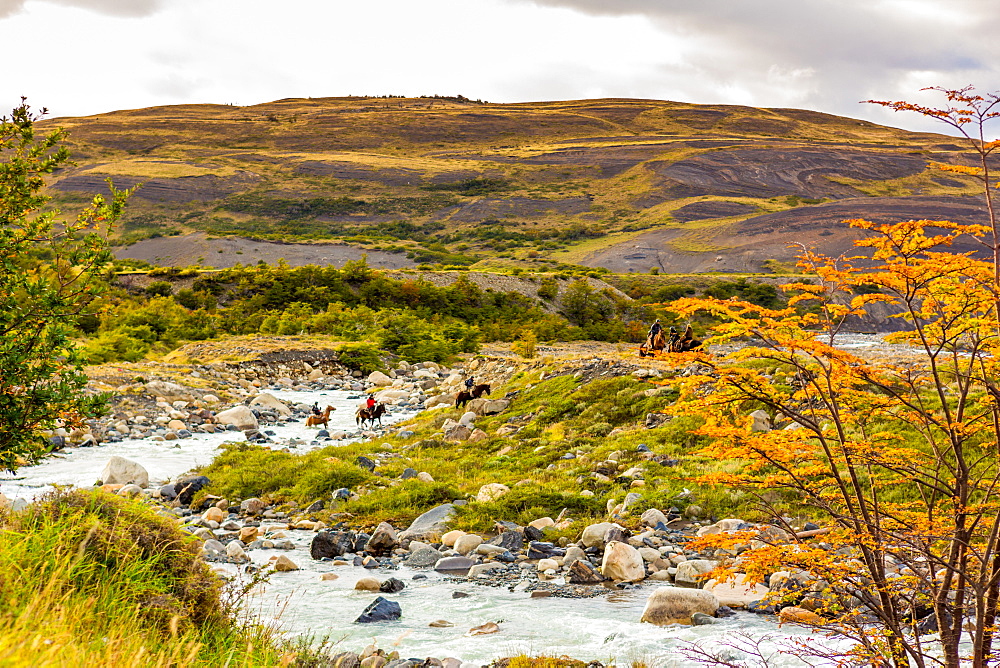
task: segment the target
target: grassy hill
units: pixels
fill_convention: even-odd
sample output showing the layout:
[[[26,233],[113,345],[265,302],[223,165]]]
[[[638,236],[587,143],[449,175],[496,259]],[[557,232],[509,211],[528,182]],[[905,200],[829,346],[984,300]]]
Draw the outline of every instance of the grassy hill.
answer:
[[[77,166],[59,173],[51,186],[58,202],[71,203],[103,188],[108,175],[121,187],[142,183],[120,232],[122,245],[147,240],[118,254],[167,264],[222,266],[285,257],[295,264],[333,262],[369,251],[387,268],[429,263],[489,268],[514,264],[540,271],[566,263],[605,267],[617,272],[767,271],[784,266],[795,254],[788,242],[806,243],[837,254],[854,237],[839,221],[850,217],[982,219],[974,181],[933,169],[930,162],[966,162],[962,147],[951,137],[910,132],[811,111],[616,99],[490,105],[459,98],[326,98],[281,100],[256,106],[178,105],[45,121],[68,128]],[[235,246],[221,236],[285,242],[337,242],[304,247]]]

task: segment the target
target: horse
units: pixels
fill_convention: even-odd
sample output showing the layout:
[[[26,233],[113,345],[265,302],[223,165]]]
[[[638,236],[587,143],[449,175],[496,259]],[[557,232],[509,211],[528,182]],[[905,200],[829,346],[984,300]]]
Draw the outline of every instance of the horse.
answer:
[[[328,405],[320,415],[311,415],[307,418],[306,425],[308,427],[322,425],[325,429],[328,425],[330,413],[336,409],[333,407]]]
[[[455,408],[460,408],[473,399],[481,398],[484,395],[490,395],[491,391],[491,388],[489,384],[480,384],[475,386],[469,391],[460,391],[456,396]]]
[[[377,403],[370,409],[363,407],[359,408],[356,413],[356,422],[359,427],[366,421],[370,422],[373,427],[376,420],[381,428],[381,417],[385,414],[386,410],[384,403]]]
[[[640,348],[640,357],[654,356],[655,352],[659,352],[667,348],[667,343],[661,329],[654,335],[648,337],[645,343]]]
[[[688,352],[701,346],[703,342],[693,338],[693,329],[689,323],[683,335],[679,337],[671,336],[671,352]]]

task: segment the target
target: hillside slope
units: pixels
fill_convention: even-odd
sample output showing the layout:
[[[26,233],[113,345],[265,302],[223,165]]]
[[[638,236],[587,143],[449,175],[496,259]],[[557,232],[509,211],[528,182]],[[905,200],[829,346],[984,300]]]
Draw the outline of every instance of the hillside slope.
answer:
[[[121,231],[123,245],[152,237],[152,245],[131,255],[167,264],[225,266],[239,260],[203,235],[249,237],[285,241],[337,241],[356,248],[401,254],[383,266],[407,266],[422,262],[458,265],[522,264],[536,269],[566,263],[606,267],[619,272],[674,271],[761,271],[793,258],[789,242],[809,242],[835,254],[847,248],[853,236],[839,221],[852,217],[982,219],[975,183],[969,177],[945,176],[931,162],[962,163],[969,159],[953,138],[905,131],[810,111],[620,99],[488,105],[459,98],[327,98],[282,100],[257,106],[177,105],[45,121],[69,129],[77,166],[59,173],[51,186],[59,204],[105,189],[108,175],[121,187],[143,182]],[[161,251],[159,237],[199,233],[199,252]],[[293,263],[335,262],[326,249],[295,249]]]

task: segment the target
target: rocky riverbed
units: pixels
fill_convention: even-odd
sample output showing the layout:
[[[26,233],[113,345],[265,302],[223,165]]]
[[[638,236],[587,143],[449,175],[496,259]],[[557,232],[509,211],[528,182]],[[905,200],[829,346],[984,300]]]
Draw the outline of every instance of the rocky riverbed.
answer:
[[[351,374],[330,361],[285,360],[262,364],[209,364],[169,369],[158,378],[127,371],[95,381],[95,388],[114,391],[112,415],[81,428],[55,430],[50,437],[59,454],[2,482],[3,501],[17,508],[54,485],[101,486],[108,492],[144,498],[203,542],[202,556],[229,579],[268,575],[254,590],[250,606],[265,618],[276,618],[289,633],[338,638],[345,666],[480,666],[516,653],[566,655],[597,665],[643,661],[656,666],[691,665],[681,648],[694,640],[734,658],[727,645],[737,631],[747,633],[765,647],[776,647],[822,621],[808,609],[786,607],[783,618],[806,626],[777,628],[774,608],[761,601],[771,588],[809,593],[792,572],[770,577],[768,585],[706,582],[704,574],[739,552],[699,551],[687,545],[698,534],[751,530],[762,541],[789,541],[792,537],[776,527],[751,525],[734,518],[713,523],[695,506],[646,510],[630,530],[621,519],[639,492],[633,491],[608,511],[608,521],[584,525],[567,516],[539,517],[524,526],[501,520],[485,535],[450,530],[449,521],[460,504],[487,502],[511,491],[499,482],[481,486],[475,497],[437,506],[406,527],[383,524],[366,533],[329,512],[356,492],[345,488],[306,508],[283,509],[256,498],[232,500],[198,494],[208,480],[184,473],[211,460],[222,442],[236,439],[295,452],[358,439],[392,439],[408,432],[391,424],[418,411],[451,405],[467,373],[497,385],[530,365],[497,359],[475,360],[465,368],[447,369],[433,363],[401,364],[389,373]],[[441,438],[473,442],[487,436],[476,427],[477,416],[507,410],[507,398],[485,397],[470,403],[460,419],[443,421]],[[596,359],[574,362],[554,372],[582,379],[611,375],[657,376],[658,370]],[[370,391],[390,408],[382,426],[359,428],[353,410]],[[597,464],[593,475],[641,480],[641,470],[622,470],[620,452]],[[329,423],[318,428],[304,425],[313,403],[331,407]],[[357,464],[374,471],[383,461],[359,456]],[[406,469],[400,477],[431,478],[426,472]],[[769,665],[801,665],[792,657],[782,657]],[[564,536],[569,529],[579,529],[575,540]],[[638,458],[657,456],[645,449]]]

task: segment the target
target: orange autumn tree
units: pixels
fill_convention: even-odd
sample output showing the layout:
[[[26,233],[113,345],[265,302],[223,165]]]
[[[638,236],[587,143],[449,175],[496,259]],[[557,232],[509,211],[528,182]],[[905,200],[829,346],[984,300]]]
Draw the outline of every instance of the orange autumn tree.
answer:
[[[854,640],[853,650],[835,654],[845,665],[985,667],[995,658],[994,639],[1000,589],[1000,238],[992,208],[989,156],[997,145],[982,137],[982,125],[997,115],[998,95],[978,96],[969,88],[944,92],[953,106],[941,109],[886,102],[891,108],[916,111],[949,122],[967,136],[981,159],[979,167],[946,165],[949,170],[970,173],[984,183],[989,214],[983,226],[924,220],[882,225],[860,220],[847,221],[866,233],[856,258],[829,258],[807,253],[799,263],[815,280],[783,286],[792,294],[786,309],[768,309],[743,301],[688,298],[671,303],[672,310],[687,318],[707,311],[723,322],[714,328],[712,343],[747,342],[730,354],[690,353],[677,360],[682,365],[696,363],[701,372],[680,379],[682,393],[675,410],[704,416],[700,432],[711,439],[700,455],[739,462],[738,473],[709,475],[703,480],[751,492],[780,524],[790,508],[807,507],[832,528],[820,544],[792,538],[787,544],[757,545],[740,556],[738,569],[759,580],[776,570],[801,569],[813,584],[812,604],[833,631]],[[906,326],[890,340],[907,345],[903,354],[865,355],[836,347],[837,335],[851,318],[863,317],[871,305],[890,306]],[[952,253],[949,248],[960,237],[977,239],[987,253]],[[750,411],[766,409],[778,429],[755,432]],[[736,535],[707,539],[733,542],[748,538]]]

